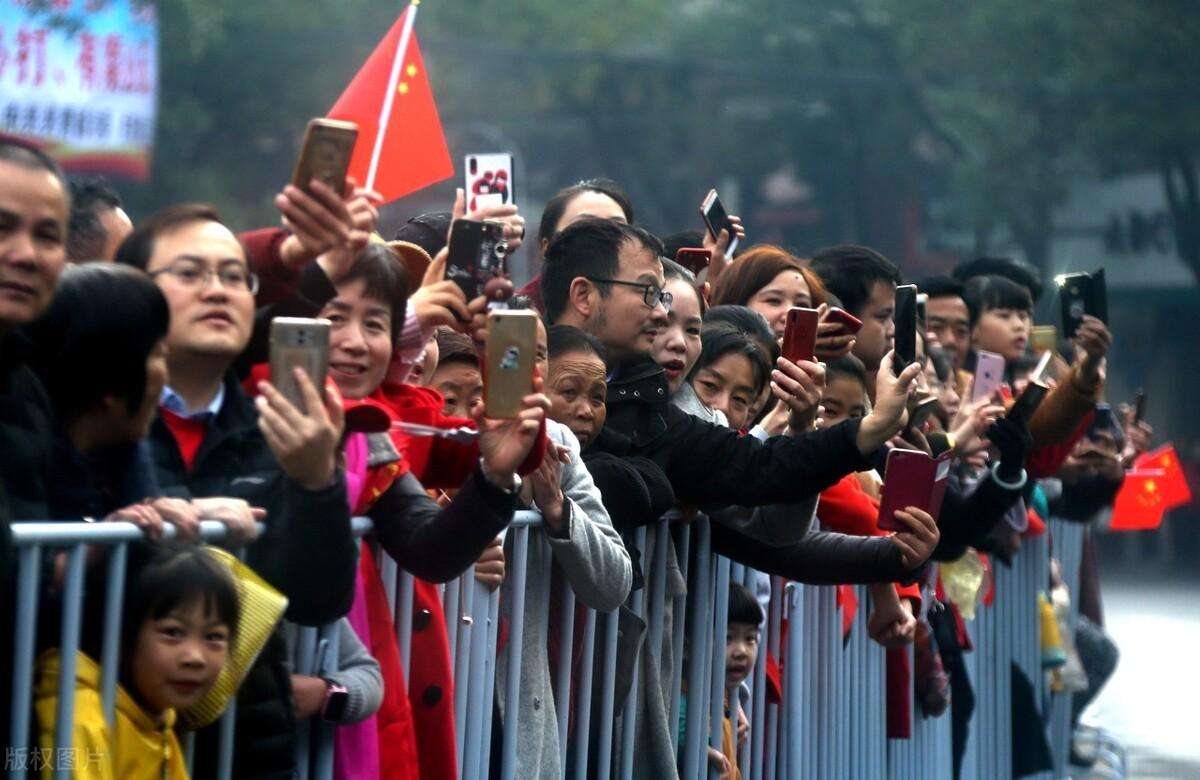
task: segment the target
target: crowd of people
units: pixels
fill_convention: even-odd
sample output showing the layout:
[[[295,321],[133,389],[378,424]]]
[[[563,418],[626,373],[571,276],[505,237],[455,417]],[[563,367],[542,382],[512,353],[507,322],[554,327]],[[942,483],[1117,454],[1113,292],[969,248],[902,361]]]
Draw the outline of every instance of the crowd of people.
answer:
[[[235,777],[291,777],[302,723],[313,718],[334,722],[336,776],[457,778],[453,679],[439,585],[468,573],[500,595],[501,626],[521,602],[520,705],[506,708],[506,657],[515,645],[501,638],[495,683],[498,731],[515,730],[521,777],[563,777],[555,700],[563,592],[569,587],[579,605],[621,614],[620,680],[637,670],[637,777],[676,777],[687,700],[671,702],[672,615],[656,648],[629,608],[655,551],[637,548],[638,531],[674,510],[680,524],[702,513],[710,520],[712,550],[758,572],[754,587],[733,586],[728,597],[726,737],[708,756],[722,778],[739,778],[737,750],[751,727],[733,706],[760,654],[773,577],[811,584],[868,584],[871,639],[889,649],[917,645],[915,670],[904,653],[889,653],[888,674],[915,674],[918,705],[931,715],[951,710],[957,771],[967,734],[971,682],[961,670],[970,645],[968,616],[981,594],[943,588],[939,565],[1009,565],[1052,515],[1090,524],[1111,505],[1127,468],[1149,445],[1152,431],[1129,411],[1102,404],[1110,331],[1090,315],[1040,376],[1051,388],[1029,420],[1006,413],[1039,363],[1029,341],[1034,303],[1045,291],[1036,271],[1016,260],[984,257],[915,284],[927,297],[914,363],[895,361],[893,313],[902,270],[868,246],[840,245],[799,256],[779,246],[755,245],[736,216],[717,234],[685,230],[660,238],[635,219],[634,206],[615,182],[594,179],[565,188],[548,201],[533,239],[541,273],[504,304],[468,298],[446,274],[449,229],[456,218],[498,222],[510,253],[526,241],[525,218],[510,204],[466,213],[461,192],[451,211],[413,216],[390,240],[377,234],[379,197],[348,180],[345,190],[287,185],[275,198],[282,225],[237,234],[211,205],[174,203],[134,223],[102,181],[69,182],[55,161],[31,145],[0,140],[0,573],[11,595],[17,568],[9,524],[24,520],[128,522],[144,531],[127,565],[115,723],[103,717],[100,664],[106,547],[88,552],[85,619],[75,665],[74,745],[104,766],[94,777],[186,777],[178,735],[196,730],[195,777],[215,774],[216,713],[236,694]],[[482,401],[489,306],[539,313],[533,384],[514,419],[488,419]],[[322,388],[297,369],[300,404],[270,382],[269,331],[275,317],[320,317],[331,322],[328,379]],[[903,507],[880,528],[880,493],[887,455],[894,448],[923,451],[951,464],[941,512]],[[1085,576],[1077,641],[1088,672],[1075,700],[1080,710],[1112,670],[1116,654],[1105,636],[1094,577]],[[34,742],[52,749],[61,659],[56,619],[38,621]],[[374,544],[415,577],[411,665],[406,678]],[[544,519],[530,534],[529,564],[551,563],[551,585],[513,592],[505,531],[519,508]],[[291,663],[301,627],[342,624],[335,670],[315,676]],[[790,362],[780,351],[791,308],[819,310],[815,359]],[[996,393],[971,400],[978,351],[1002,355],[1004,384]],[[41,613],[54,616],[63,586],[64,555],[47,556],[40,583]],[[227,525],[223,546],[246,549],[244,563],[197,542],[202,519]],[[909,707],[888,685],[888,734],[905,736]],[[667,596],[687,594],[677,550],[667,541]],[[477,429],[476,437],[415,436],[394,423]],[[711,260],[698,276],[673,260],[680,249],[707,249]],[[11,643],[0,652],[0,701],[10,702]],[[354,516],[370,517],[373,531],[360,544],[350,530]],[[282,618],[265,630],[249,617],[265,610]],[[241,668],[233,686],[219,683],[231,664]],[[14,605],[6,594],[2,620],[12,626]],[[851,333],[836,310],[862,322]]]

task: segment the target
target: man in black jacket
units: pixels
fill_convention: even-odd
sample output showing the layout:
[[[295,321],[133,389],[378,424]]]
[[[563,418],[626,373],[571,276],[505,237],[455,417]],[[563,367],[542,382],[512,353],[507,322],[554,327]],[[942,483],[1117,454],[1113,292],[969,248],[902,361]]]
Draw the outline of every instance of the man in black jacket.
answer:
[[[30,343],[13,330],[34,320],[46,309],[53,295],[59,275],[65,265],[69,199],[65,177],[57,164],[40,151],[19,143],[0,140],[0,625],[11,629],[15,570],[9,521],[46,518],[46,495],[51,449],[51,405],[39,381],[26,363]],[[12,642],[0,642],[0,742],[8,747],[12,673]]]
[[[247,563],[289,598],[287,619],[303,625],[320,625],[348,612],[354,593],[356,550],[350,527],[344,476],[337,466],[336,451],[342,425],[341,401],[332,392],[323,404],[312,383],[303,382],[307,403],[302,411],[273,391],[253,402],[244,394],[231,367],[250,339],[255,303],[256,280],[249,270],[243,248],[210,206],[172,206],[144,221],[120,247],[116,260],[143,269],[156,279],[171,308],[171,326],[168,336],[168,382],[150,438],[156,475],[164,494],[204,500],[202,513],[241,524],[253,517],[265,517],[266,532],[248,550]],[[269,642],[240,690],[234,765],[240,777],[291,776],[295,725],[282,640]],[[202,776],[215,751],[198,750],[197,776]]]
[[[871,468],[870,456],[901,428],[908,391],[920,370],[917,364],[906,367],[898,377],[882,370],[876,408],[862,420],[845,422],[827,430],[771,438],[764,442],[692,417],[670,403],[664,372],[648,355],[658,329],[664,324],[669,298],[664,292],[660,242],[643,229],[608,220],[584,219],[560,232],[546,249],[541,292],[549,321],[574,326],[589,332],[603,343],[609,354],[608,413],[606,425],[593,446],[620,456],[646,456],[664,471],[680,501],[702,507],[731,505],[754,506],[798,501],[813,496],[848,473]],[[932,520],[890,539],[869,540],[881,580],[899,579],[926,561],[938,537]],[[795,559],[785,550],[773,550],[735,531],[714,525],[713,549],[773,574],[795,576]]]

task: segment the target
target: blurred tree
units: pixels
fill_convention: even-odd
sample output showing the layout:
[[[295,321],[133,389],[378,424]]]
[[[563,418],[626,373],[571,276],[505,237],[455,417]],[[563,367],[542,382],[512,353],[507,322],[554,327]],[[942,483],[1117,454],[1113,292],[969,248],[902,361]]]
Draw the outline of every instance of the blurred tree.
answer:
[[[1159,172],[1171,213],[1177,251],[1186,264],[1200,277],[1200,185],[1196,166],[1200,160],[1200,88],[1195,75],[1200,69],[1200,21],[1195,4],[1186,0],[1145,0],[1132,4],[1114,0],[1074,0],[1073,11],[1088,22],[1087,33],[1078,39],[1079,54],[1072,71],[1072,82],[1086,104],[1083,138],[1103,174],[1145,169]]]

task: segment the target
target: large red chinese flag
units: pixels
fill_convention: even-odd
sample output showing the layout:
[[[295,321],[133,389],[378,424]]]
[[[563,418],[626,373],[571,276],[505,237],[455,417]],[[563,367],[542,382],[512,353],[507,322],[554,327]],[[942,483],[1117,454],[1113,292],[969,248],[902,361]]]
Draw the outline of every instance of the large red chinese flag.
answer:
[[[1165,499],[1164,480],[1165,471],[1158,469],[1147,469],[1137,468],[1126,473],[1125,480],[1114,502],[1110,528],[1115,531],[1128,530],[1144,530],[1157,528],[1161,525],[1162,517],[1168,507]]]
[[[362,186],[370,183],[372,156],[378,154],[373,184],[386,203],[453,175],[454,171],[413,25],[417,8],[414,3],[408,7],[385,36],[329,112],[330,118],[355,122],[360,129],[349,172]],[[382,123],[384,136],[379,141],[379,130]],[[392,93],[391,104],[387,107],[388,93]]]
[[[1190,503],[1193,498],[1173,444],[1168,443],[1155,450],[1142,454],[1135,462],[1135,468],[1142,470],[1160,469],[1164,472],[1161,484],[1164,500],[1167,509]]]

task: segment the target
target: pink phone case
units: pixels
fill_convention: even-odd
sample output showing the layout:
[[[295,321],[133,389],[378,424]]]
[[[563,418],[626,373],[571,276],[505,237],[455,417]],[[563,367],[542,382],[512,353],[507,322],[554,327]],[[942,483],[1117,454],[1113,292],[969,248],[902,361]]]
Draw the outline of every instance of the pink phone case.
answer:
[[[949,458],[944,455],[936,459],[921,451],[900,449],[893,449],[888,455],[877,523],[879,529],[887,531],[900,531],[908,527],[895,518],[895,511],[914,506],[928,512],[936,521],[945,494],[950,464]]]
[[[999,390],[1004,381],[1005,359],[1001,355],[982,350],[978,350],[977,355],[977,361],[971,395],[972,402],[977,402],[981,399],[990,398]]]

